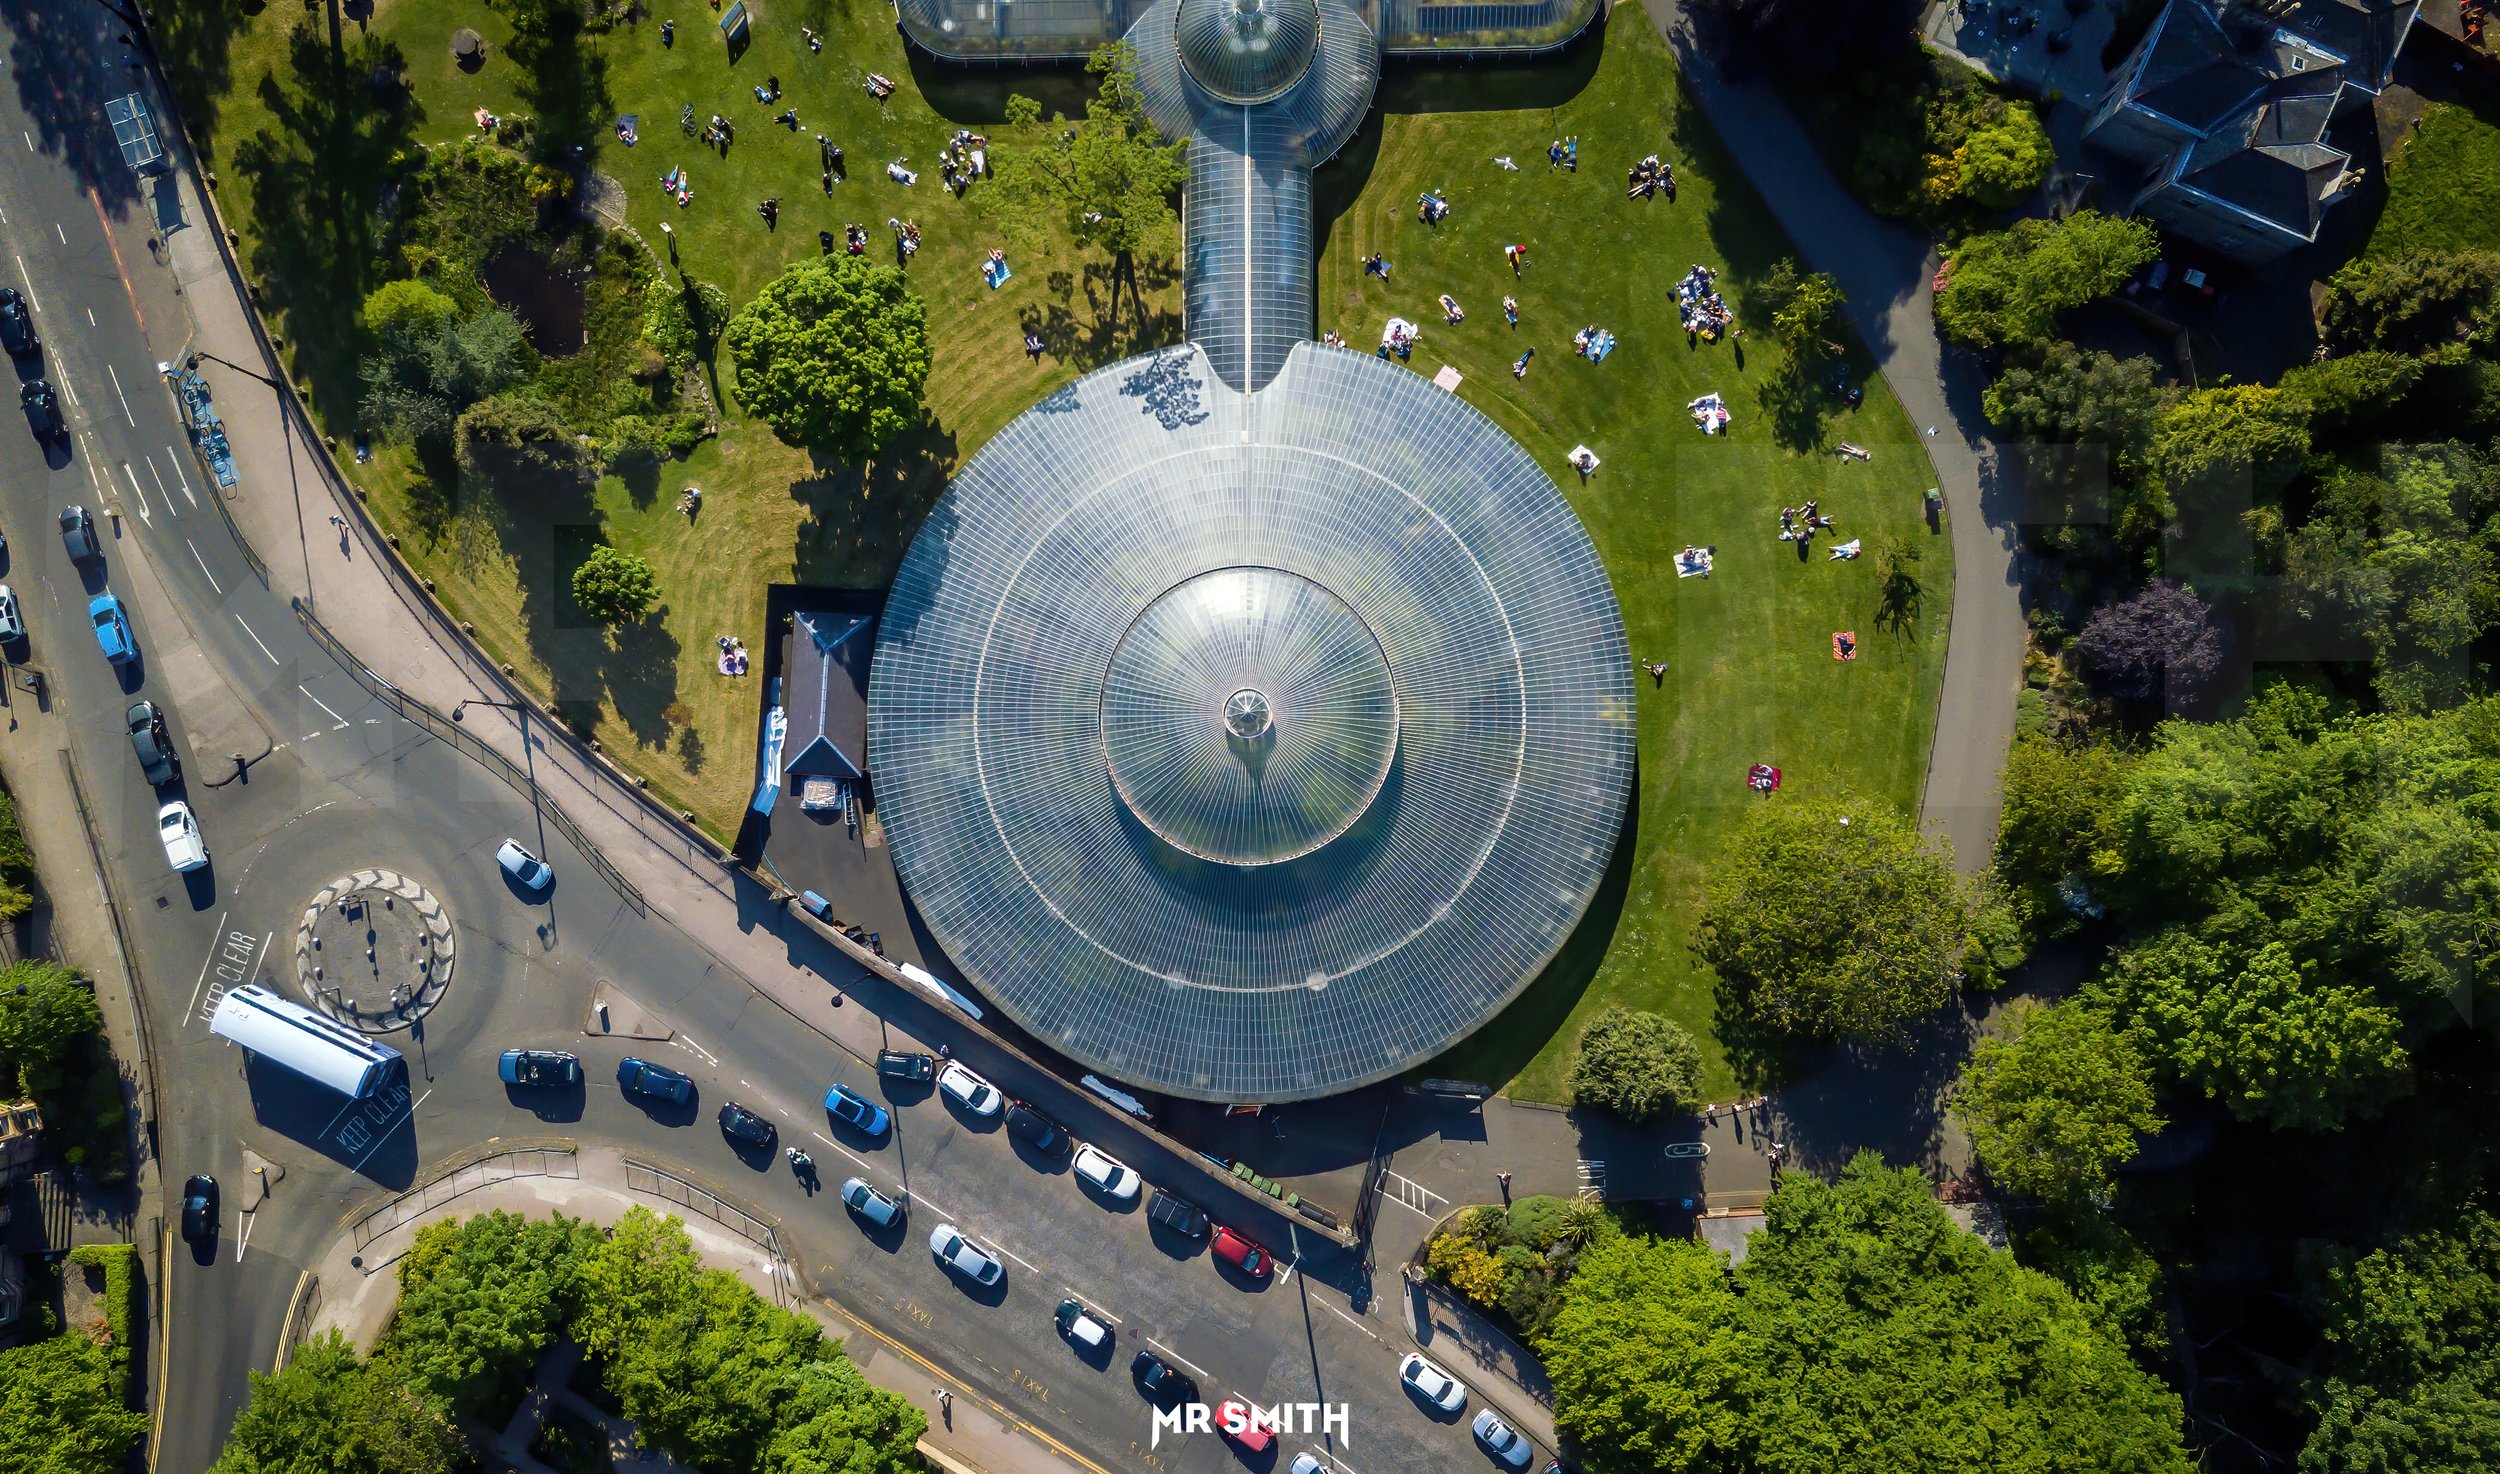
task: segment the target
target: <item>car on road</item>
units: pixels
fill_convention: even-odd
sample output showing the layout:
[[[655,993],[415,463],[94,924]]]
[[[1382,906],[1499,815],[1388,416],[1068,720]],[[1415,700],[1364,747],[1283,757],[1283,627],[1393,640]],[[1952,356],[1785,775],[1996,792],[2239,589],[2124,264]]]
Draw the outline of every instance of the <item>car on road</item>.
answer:
[[[1089,1143],[1080,1147],[1074,1159],[1073,1170],[1079,1180],[1105,1197],[1121,1204],[1134,1202],[1139,1195],[1142,1180],[1133,1169]]]
[[[18,600],[13,591],[6,584],[0,584],[0,641],[15,641],[25,638],[26,632]]]
[[[932,1231],[929,1242],[932,1253],[944,1267],[982,1286],[998,1285],[1004,1274],[1003,1263],[995,1254],[971,1240],[952,1223],[941,1223]]]
[[[869,1136],[881,1135],[888,1129],[889,1117],[885,1109],[838,1082],[830,1085],[824,1097],[824,1108],[834,1120]]]
[[[619,1063],[617,1080],[620,1090],[680,1105],[688,1104],[695,1095],[694,1082],[683,1073],[633,1057],[627,1057]]]
[[[0,346],[12,357],[30,356],[40,351],[40,339],[34,327],[31,310],[23,294],[13,287],[0,287]]]
[[[1207,1236],[1211,1225],[1208,1215],[1194,1204],[1164,1189],[1156,1189],[1146,1212],[1149,1221],[1190,1239],[1201,1239]]]
[[[64,508],[59,515],[58,524],[67,552],[74,561],[83,561],[99,557],[100,549],[91,515],[82,505],[73,504]]]
[[[751,1147],[770,1148],[777,1136],[777,1128],[768,1120],[733,1100],[721,1106],[717,1117],[719,1126],[725,1137],[735,1144]]]
[[[110,662],[116,665],[126,664],[136,656],[135,642],[124,608],[116,595],[108,590],[92,598],[89,607],[91,622],[103,653]]]
[[[1006,1119],[1007,1130],[1045,1156],[1058,1157],[1067,1154],[1071,1144],[1070,1135],[1064,1127],[1025,1101],[1017,1100],[1011,1102]]]
[[[871,1226],[881,1229],[894,1226],[904,1220],[906,1209],[902,1201],[880,1191],[858,1176],[845,1179],[838,1194],[845,1207]]]
[[[1131,1361],[1132,1375],[1145,1395],[1162,1405],[1169,1406],[1195,1400],[1196,1387],[1192,1378],[1151,1351],[1140,1349]]]
[[[507,838],[498,849],[496,856],[498,865],[519,884],[529,890],[543,889],[552,878],[551,868],[515,839]]]
[[[1215,1257],[1235,1267],[1253,1279],[1266,1280],[1273,1272],[1273,1261],[1271,1253],[1236,1230],[1228,1227],[1217,1226],[1211,1252]]]
[[[1068,1298],[1059,1303],[1054,1316],[1055,1324],[1062,1335],[1081,1350],[1090,1351],[1102,1349],[1110,1343],[1113,1334],[1107,1325],[1076,1299]]]
[[[538,1049],[512,1049],[501,1052],[498,1069],[500,1081],[507,1084],[543,1087],[577,1085],[583,1077],[579,1059],[569,1052]]]
[[[168,863],[176,873],[185,873],[201,869],[209,863],[202,832],[188,804],[178,800],[161,806],[158,815],[158,829]]]
[[[1477,1440],[1496,1461],[1511,1469],[1525,1469],[1535,1451],[1533,1445],[1527,1437],[1501,1419],[1495,1412],[1488,1408],[1479,1412],[1472,1424],[1472,1432]]]
[[[999,1115],[1005,1100],[1003,1093],[981,1076],[959,1063],[950,1060],[940,1071],[938,1079],[939,1090],[973,1115],[985,1118]]]
[[[129,707],[126,714],[128,732],[143,773],[150,785],[160,787],[180,778],[180,761],[169,735],[161,710],[151,701],[141,701]],[[0,602],[13,606],[14,600],[0,598]],[[0,596],[6,596],[6,586],[0,586]]]
[[[1324,1474],[1328,1467],[1320,1457],[1311,1451],[1306,1450],[1296,1455],[1290,1466],[1289,1474]]]
[[[1216,1409],[1216,1427],[1249,1454],[1255,1455],[1264,1453],[1274,1441],[1275,1432],[1273,1428],[1253,1419],[1249,1408],[1237,1400],[1227,1400]]]
[[[1466,1387],[1437,1365],[1419,1354],[1410,1354],[1400,1363],[1399,1378],[1404,1386],[1431,1405],[1446,1413],[1456,1413],[1464,1409],[1468,1396]]]
[[[878,1072],[882,1077],[913,1084],[928,1084],[936,1075],[936,1063],[933,1057],[925,1053],[907,1051],[885,1050],[880,1052],[877,1065]]]
[[[218,1223],[219,1188],[215,1178],[207,1174],[195,1174],[185,1181],[181,1203],[180,1233],[185,1242],[196,1244],[215,1237]]]
[[[48,442],[64,435],[65,427],[59,412],[57,394],[46,379],[36,378],[21,385],[21,405],[38,440]]]

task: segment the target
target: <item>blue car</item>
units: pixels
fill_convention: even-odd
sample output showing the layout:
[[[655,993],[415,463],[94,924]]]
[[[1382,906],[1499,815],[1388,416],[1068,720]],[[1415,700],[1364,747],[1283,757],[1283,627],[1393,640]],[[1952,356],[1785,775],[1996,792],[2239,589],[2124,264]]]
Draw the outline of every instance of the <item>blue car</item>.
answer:
[[[692,1100],[695,1088],[693,1080],[680,1072],[635,1058],[629,1057],[619,1063],[617,1078],[620,1089],[629,1094],[641,1095],[683,1105]]]
[[[125,664],[135,657],[135,642],[121,603],[113,593],[108,591],[98,595],[90,602],[89,613],[100,645],[107,659],[116,665]]]
[[[870,1136],[882,1135],[888,1127],[889,1119],[887,1110],[837,1082],[830,1086],[824,1098],[825,1109],[835,1120]]]

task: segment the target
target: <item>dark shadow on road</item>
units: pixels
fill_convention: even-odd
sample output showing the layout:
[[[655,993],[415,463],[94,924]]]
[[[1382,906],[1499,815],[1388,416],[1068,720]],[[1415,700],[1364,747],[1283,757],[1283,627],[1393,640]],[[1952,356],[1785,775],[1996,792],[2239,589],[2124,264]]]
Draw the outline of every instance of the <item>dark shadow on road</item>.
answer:
[[[413,1182],[419,1155],[405,1075],[363,1100],[346,1097],[262,1057],[248,1055],[245,1076],[257,1121],[377,1184],[396,1191]]]

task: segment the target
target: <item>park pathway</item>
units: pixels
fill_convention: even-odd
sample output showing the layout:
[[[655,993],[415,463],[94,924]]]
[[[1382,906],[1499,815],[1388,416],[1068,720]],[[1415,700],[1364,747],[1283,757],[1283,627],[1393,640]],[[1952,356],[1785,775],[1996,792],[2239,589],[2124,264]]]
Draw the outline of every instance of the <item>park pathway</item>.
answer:
[[[1850,302],[1857,329],[1907,414],[1929,432],[1928,451],[1946,500],[1956,568],[1948,653],[1922,805],[1922,825],[1952,841],[1957,867],[1967,875],[1985,867],[1992,852],[2022,670],[2025,628],[2015,571],[2019,471],[1992,437],[1980,400],[1987,378],[1968,356],[1946,357],[1933,329],[1931,282],[1936,263],[1924,237],[1871,215],[1841,188],[1783,99],[1764,84],[1730,79],[1698,45],[1678,0],[1643,0],[1673,51],[1683,78],[1729,152],[1795,242],[1809,267],[1835,277]]]

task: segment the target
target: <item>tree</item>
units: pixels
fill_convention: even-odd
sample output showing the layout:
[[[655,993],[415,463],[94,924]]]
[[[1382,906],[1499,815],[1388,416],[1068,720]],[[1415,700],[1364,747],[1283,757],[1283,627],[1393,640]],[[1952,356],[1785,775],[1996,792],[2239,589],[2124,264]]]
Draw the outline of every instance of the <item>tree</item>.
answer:
[[[780,1422],[764,1448],[758,1474],[912,1474],[924,1467],[916,1446],[928,1426],[922,1413],[895,1393],[871,1387],[847,1360],[829,1359],[810,1364],[799,1374],[780,1413]]]
[[[72,1330],[0,1352],[0,1468],[16,1474],[120,1474],[149,1425],[144,1415],[127,1409],[109,1354],[85,1335]]]
[[[2151,1071],[2135,1041],[2106,1017],[2072,1001],[2048,1007],[2020,999],[2007,1007],[2003,1033],[1980,1041],[1953,1097],[1952,1112],[1968,1133],[1974,1153],[1996,1182],[2017,1193],[2070,1204],[2106,1195],[2114,1168],[2134,1156],[2138,1136],[2158,1132],[2166,1123],[2156,1109]]]
[[[2051,336],[2057,314],[2112,291],[2159,253],[2157,238],[2149,223],[2079,211],[2062,222],[2025,218],[2003,231],[1974,236],[1964,242],[1949,262],[1946,287],[1934,297],[1937,324],[1947,337],[1982,346],[2003,346]]]
[[[2073,915],[2064,888],[2072,884],[2097,885],[2124,869],[2119,819],[2129,768],[2128,757],[2105,739],[2063,744],[2038,737],[2022,737],[2013,744],[2006,767],[1995,861],[1997,876],[2025,899],[2024,912],[2050,936],[2071,928]],[[2072,893],[2081,904],[2097,906],[2088,891]]]
[[[1785,1177],[1741,1263],[1731,1268],[1702,1244],[1620,1236],[1584,1254],[1552,1326],[1536,1343],[1554,1383],[1556,1426],[1579,1445],[1593,1474],[1647,1474],[1658,1469],[1832,1471],[1836,1474],[1957,1474],[2007,1470],[2187,1474],[2180,1403],[2057,1283],[1951,1223],[1920,1173],[1889,1170],[1863,1155],[1832,1185]]]
[[[459,415],[454,434],[455,455],[464,484],[483,490],[543,493],[577,490],[591,470],[592,456],[549,401],[533,395],[515,393],[481,400]]]
[[[359,412],[365,424],[381,433],[411,440],[438,440],[452,432],[455,420],[472,405],[519,382],[537,363],[519,318],[502,308],[489,308],[464,318],[445,318],[417,293],[397,294],[382,305],[387,331],[377,330],[377,345],[360,366],[365,395]],[[393,290],[385,286],[375,298]]]
[[[602,543],[572,574],[571,590],[574,601],[583,612],[604,625],[620,625],[640,618],[658,598],[658,586],[652,569],[644,559]]]
[[[2381,1474],[2385,1471],[2489,1469],[2500,1465],[2500,1396],[2491,1389],[2488,1370],[2500,1356],[2500,1222],[2481,1206],[2467,1206],[2426,1231],[2364,1254],[2345,1253],[2325,1274],[2321,1334],[2334,1356],[2333,1372],[2307,1394],[2320,1417],[2298,1460],[2301,1474]]]
[[[13,796],[0,786],[0,921],[25,914],[33,905],[32,888],[36,874],[32,852],[25,839]]]
[[[2072,644],[2085,663],[2117,694],[2137,700],[2164,694],[2176,701],[2187,701],[2199,694],[2220,668],[2225,643],[2211,605],[2187,588],[2156,578],[2131,597],[2103,605],[2093,613]]]
[[[739,399],[789,443],[818,448],[854,463],[871,460],[918,420],[930,362],[925,306],[898,268],[851,256],[819,256],[790,265],[731,320],[723,336]]]
[[[386,283],[366,296],[362,315],[367,328],[387,349],[414,350],[436,338],[459,319],[459,305],[450,297],[419,280],[405,279]]]
[[[1178,234],[1173,202],[1188,178],[1183,143],[1165,143],[1147,114],[1132,44],[1120,39],[1095,50],[1086,70],[1100,80],[1081,125],[1055,114],[1045,126],[1038,103],[1018,94],[1007,103],[1008,138],[992,148],[997,190],[1012,229],[1030,241],[1053,226],[1112,257],[1111,315],[1117,317],[1120,285],[1126,284],[1141,320],[1145,311],[1136,276],[1136,257],[1169,255],[1177,248]]]
[[[92,988],[80,972],[60,963],[29,959],[0,967],[0,1081],[13,1081],[17,1090],[47,1093],[60,1087],[65,1070],[104,1028]]]
[[[2482,456],[2460,445],[2382,451],[2376,470],[2343,465],[2325,480],[2308,521],[2292,533],[2285,548],[2285,581],[2299,613],[2339,631],[2359,632],[2374,651],[2373,683],[2385,708],[2402,711],[2444,708],[2472,698],[2482,685],[2470,661],[2472,645],[2500,620],[2500,555],[2493,546],[2494,514],[2500,511],[2500,458]]]
[[[2001,211],[2020,205],[2039,188],[2055,158],[2048,135],[2031,109],[1991,98],[1995,106],[1985,121],[1972,128],[1948,155],[1933,159],[1927,187],[1932,203],[1946,207],[1964,201],[1986,210]]]
[[[1683,1028],[1661,1015],[1614,1006],[1601,1011],[1581,1035],[1571,1080],[1575,1100],[1583,1105],[1604,1109],[1636,1124],[1659,1116],[1688,1113],[1699,1102],[1701,1057],[1698,1045]]]
[[[443,1404],[386,1359],[365,1366],[339,1332],[333,1331],[298,1348],[279,1375],[250,1372],[250,1397],[233,1422],[225,1448],[210,1474],[447,1474],[466,1463],[466,1449]]]
[[[401,1293],[388,1340],[396,1362],[430,1391],[458,1406],[475,1408],[481,1396],[523,1378],[572,1313],[576,1297],[575,1274],[581,1259],[601,1240],[595,1228],[560,1216],[540,1220],[498,1210],[459,1221],[439,1221],[420,1229],[398,1270]]]
[[[1896,1036],[1908,1021],[1948,1001],[1962,978],[1977,943],[1976,898],[1953,875],[1948,858],[1923,846],[1915,829],[1890,808],[1855,797],[1765,803],[1733,831],[1711,871],[1698,930],[1700,955],[1735,991],[1738,1003],[1756,1022],[1787,1034],[1816,1039]]]
[[[2328,341],[2339,350],[2380,349],[2411,355],[2453,344],[2488,344],[2500,330],[2500,249],[2423,252],[2393,257],[2360,257],[2341,268],[2332,276],[2323,316]]]
[[[1917,571],[1920,555],[1916,547],[1898,537],[1889,537],[1879,544],[1877,560],[1879,581],[1878,605],[1874,617],[1876,625],[1904,637],[1916,621],[1923,607],[1923,583]]]
[[[1845,299],[1835,279],[1824,273],[1802,273],[1792,259],[1777,261],[1751,295],[1771,315],[1774,335],[1798,358],[1827,357],[1825,345],[1830,340]]]
[[[2074,456],[2032,456],[2031,470],[2071,483],[2096,470],[2121,485],[2139,476],[2148,459],[2154,424],[2169,398],[2154,360],[2141,355],[2120,359],[2061,340],[2049,340],[2014,358],[1985,392],[1982,403],[1992,423],[2016,436],[2059,446],[2081,446],[2101,454],[2097,465]]]
[[[2309,399],[2279,388],[2250,385],[2224,385],[2183,396],[2166,409],[2156,424],[2151,451],[2153,474],[2161,490],[2160,498],[2147,506],[2147,515],[2167,521],[2182,515],[2200,515],[2217,526],[2239,526],[2250,507],[2273,502],[2304,465],[2310,449]],[[2159,529],[2157,521],[2121,526],[2121,536],[2140,542]]]

